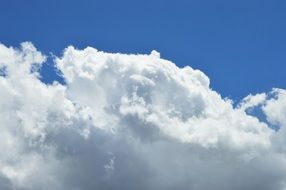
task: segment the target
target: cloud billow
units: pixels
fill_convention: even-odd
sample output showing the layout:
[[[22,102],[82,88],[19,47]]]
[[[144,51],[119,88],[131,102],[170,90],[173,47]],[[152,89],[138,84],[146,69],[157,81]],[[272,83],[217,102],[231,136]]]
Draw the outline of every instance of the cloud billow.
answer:
[[[0,45],[0,68],[5,68],[5,75],[0,75],[0,152],[0,189],[33,190],[44,190],[53,189],[57,190],[132,189],[157,189],[228,190],[257,189],[264,190],[286,190],[286,150],[284,146],[286,137],[286,90],[274,88],[272,92],[246,96],[236,108],[231,100],[223,98],[209,87],[210,80],[204,73],[190,67],[178,68],[174,63],[160,58],[160,54],[153,50],[150,55],[116,54],[102,52],[90,47],[83,50],[78,50],[71,46],[65,49],[63,55],[53,60],[67,83],[44,84],[40,79],[39,70],[47,58],[30,43],[25,41],[19,49]],[[258,116],[248,113],[254,108],[259,108],[265,115],[266,121],[260,121]],[[274,131],[270,125],[278,125],[280,130]]]

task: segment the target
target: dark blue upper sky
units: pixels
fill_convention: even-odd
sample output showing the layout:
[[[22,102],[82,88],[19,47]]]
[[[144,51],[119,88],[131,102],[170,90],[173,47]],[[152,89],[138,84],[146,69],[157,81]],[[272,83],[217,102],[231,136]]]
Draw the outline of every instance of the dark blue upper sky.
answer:
[[[0,42],[7,45],[18,46],[20,42],[27,41],[33,42],[37,48],[47,54],[51,52],[59,56],[65,46],[72,45],[81,48],[92,46],[103,51],[129,53],[149,53],[153,48],[160,52],[162,57],[173,61],[179,66],[189,65],[206,73],[211,78],[211,87],[223,95],[237,100],[250,93],[268,91],[273,87],[286,88],[286,1],[282,0],[181,0],[174,1],[168,0],[80,0],[76,1],[70,0],[2,0],[0,4]],[[50,81],[56,76],[46,66],[43,70],[45,80]]]

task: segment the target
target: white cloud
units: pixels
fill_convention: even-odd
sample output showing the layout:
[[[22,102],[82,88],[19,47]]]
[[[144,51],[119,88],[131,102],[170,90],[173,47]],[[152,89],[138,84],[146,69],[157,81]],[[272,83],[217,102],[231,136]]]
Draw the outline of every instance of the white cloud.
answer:
[[[230,100],[222,99],[218,93],[210,89],[208,77],[203,73],[190,67],[179,68],[171,62],[160,58],[160,54],[154,50],[150,55],[132,55],[104,53],[90,47],[83,50],[78,50],[72,47],[65,49],[63,56],[56,59],[56,64],[66,81],[66,85],[57,84],[47,85],[41,82],[37,70],[45,60],[45,56],[38,52],[31,43],[23,43],[21,49],[9,48],[0,44],[0,67],[7,67],[7,76],[0,77],[0,189],[35,189],[76,190],[109,189],[188,189],[198,190],[219,189],[266,189],[281,190],[286,188],[286,152],[283,147],[285,137],[285,109],[286,101],[285,90],[273,90],[274,98],[267,98],[265,94],[250,96],[243,100],[239,108],[234,108]],[[276,132],[265,123],[259,121],[256,117],[248,115],[244,110],[261,105],[270,123],[278,125],[282,128]]]
[[[267,116],[268,121],[273,124],[286,127],[286,90],[280,89],[274,89],[272,92],[273,98],[272,98],[267,101],[266,100],[266,104],[263,108],[263,110]]]
[[[239,108],[245,111],[248,109],[259,106],[260,105],[264,103],[266,99],[266,93],[260,93],[262,94],[251,95],[251,94],[244,98],[239,105]]]

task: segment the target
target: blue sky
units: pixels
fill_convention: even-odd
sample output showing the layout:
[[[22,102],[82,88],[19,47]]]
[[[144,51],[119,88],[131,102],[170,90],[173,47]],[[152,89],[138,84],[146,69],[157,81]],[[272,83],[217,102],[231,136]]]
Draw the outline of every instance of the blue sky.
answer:
[[[33,42],[37,48],[47,54],[51,52],[59,56],[65,46],[72,45],[79,48],[91,46],[104,51],[128,53],[149,53],[153,48],[160,52],[162,57],[173,61],[179,66],[189,65],[206,73],[211,78],[211,86],[225,97],[229,97],[235,100],[239,100],[248,94],[271,90],[274,87],[286,88],[286,77],[285,73],[286,67],[286,25],[285,21],[286,15],[286,1],[278,0],[271,1],[259,0],[242,0],[238,1],[222,0],[183,0],[179,1],[161,0],[148,0],[136,1],[126,0],[120,1],[116,0],[94,1],[83,0],[79,1],[65,0],[60,1],[52,0],[47,1],[37,0],[12,0],[0,2],[0,41],[6,45],[18,46],[20,42],[27,41]],[[51,68],[45,66],[42,72],[46,81],[50,81],[56,78]]]

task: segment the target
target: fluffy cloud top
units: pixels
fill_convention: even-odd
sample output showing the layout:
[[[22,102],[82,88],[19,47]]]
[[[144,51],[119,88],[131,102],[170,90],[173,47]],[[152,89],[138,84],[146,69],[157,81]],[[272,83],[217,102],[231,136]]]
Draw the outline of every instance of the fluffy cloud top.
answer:
[[[286,142],[286,91],[282,89],[275,89],[271,92],[247,97],[235,108],[230,100],[224,99],[209,87],[209,78],[203,73],[190,67],[178,68],[174,63],[160,58],[160,54],[154,50],[150,55],[133,55],[105,53],[90,47],[80,51],[72,47],[66,48],[62,56],[55,59],[55,63],[66,81],[65,86],[56,82],[50,86],[41,82],[38,70],[46,59],[31,43],[22,43],[20,49],[0,45],[0,120],[0,189],[33,190],[53,190],[136,189],[183,189],[201,190],[226,189],[241,190],[249,189],[286,190],[286,150],[284,146]],[[248,114],[247,110],[255,107],[262,110],[268,122],[261,122],[258,117]],[[280,126],[278,131],[272,130],[271,125]]]

